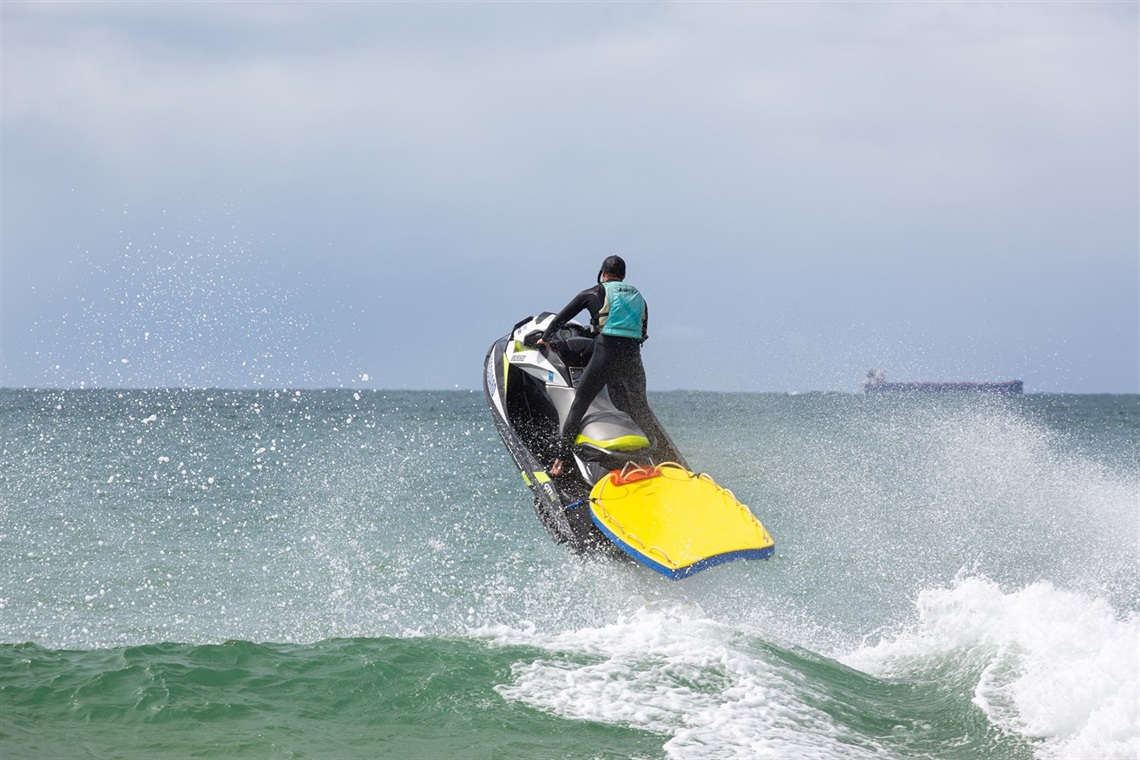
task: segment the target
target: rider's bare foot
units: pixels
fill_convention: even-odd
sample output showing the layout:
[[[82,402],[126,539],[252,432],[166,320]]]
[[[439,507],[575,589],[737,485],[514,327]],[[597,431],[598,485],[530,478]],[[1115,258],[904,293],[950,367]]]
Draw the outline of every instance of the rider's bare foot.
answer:
[[[556,458],[551,466],[549,471],[552,476],[560,476],[563,472],[563,468],[564,464],[561,458]]]

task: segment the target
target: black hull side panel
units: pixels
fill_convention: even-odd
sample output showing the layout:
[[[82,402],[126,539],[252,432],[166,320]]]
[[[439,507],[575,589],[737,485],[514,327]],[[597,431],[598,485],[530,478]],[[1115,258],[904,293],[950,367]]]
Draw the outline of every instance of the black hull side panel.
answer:
[[[492,344],[485,359],[484,368],[484,386],[485,396],[497,429],[508,451],[533,494],[535,513],[556,543],[569,545],[576,551],[587,551],[603,546],[612,546],[595,526],[589,516],[588,506],[584,505],[568,509],[588,496],[588,490],[561,483],[547,474],[545,465],[527,446],[511,425],[507,393],[512,371],[503,358],[509,335]]]

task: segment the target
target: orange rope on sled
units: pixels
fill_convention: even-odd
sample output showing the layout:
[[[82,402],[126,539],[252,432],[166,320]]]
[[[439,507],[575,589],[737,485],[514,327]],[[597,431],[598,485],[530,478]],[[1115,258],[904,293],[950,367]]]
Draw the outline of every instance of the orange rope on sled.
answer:
[[[618,486],[625,485],[658,476],[662,473],[660,467],[646,467],[633,462],[628,462],[620,471],[616,470],[611,471],[608,476],[611,483]]]

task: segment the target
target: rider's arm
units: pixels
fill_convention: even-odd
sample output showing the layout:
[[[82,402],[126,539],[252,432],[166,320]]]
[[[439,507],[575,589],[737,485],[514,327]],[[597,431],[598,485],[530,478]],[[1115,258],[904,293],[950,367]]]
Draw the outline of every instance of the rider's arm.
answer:
[[[598,300],[598,287],[591,287],[581,292],[576,296],[559,312],[543,334],[542,340],[549,342],[556,331],[564,324],[583,310],[589,309],[593,317],[600,309],[602,304]]]

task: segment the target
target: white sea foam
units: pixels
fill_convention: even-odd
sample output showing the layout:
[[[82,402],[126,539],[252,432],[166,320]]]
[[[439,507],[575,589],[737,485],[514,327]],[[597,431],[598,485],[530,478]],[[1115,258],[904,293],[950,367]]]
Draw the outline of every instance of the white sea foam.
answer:
[[[539,633],[533,627],[484,629],[481,634],[500,644],[536,646],[549,652],[549,656],[514,664],[511,683],[497,687],[502,696],[566,718],[623,725],[669,736],[663,746],[669,756],[689,758],[880,758],[892,756],[888,749],[853,734],[801,698],[804,687],[790,671],[759,656],[735,629],[684,611],[643,608],[608,625],[551,635]]]
[[[972,700],[996,727],[1035,742],[1037,757],[1047,760],[1067,758],[1137,758],[1140,754],[1140,621],[1135,614],[1120,616],[1105,601],[1058,588],[1047,582],[1038,582],[1009,593],[987,578],[960,575],[952,587],[923,591],[918,598],[919,621],[911,629],[840,658],[850,666],[882,677],[910,673],[953,656],[966,667],[982,665]]]

